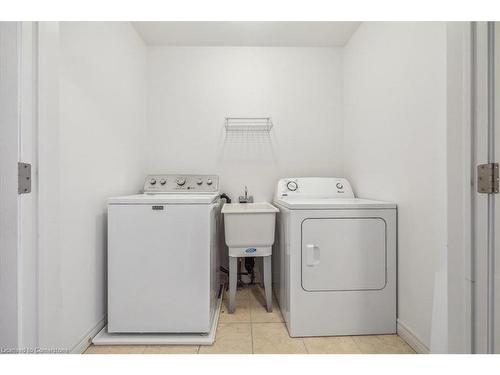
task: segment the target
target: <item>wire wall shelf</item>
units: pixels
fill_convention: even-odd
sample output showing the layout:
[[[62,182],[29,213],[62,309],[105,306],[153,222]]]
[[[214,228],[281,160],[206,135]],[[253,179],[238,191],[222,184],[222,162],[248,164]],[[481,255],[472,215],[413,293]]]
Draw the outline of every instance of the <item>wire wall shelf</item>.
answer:
[[[273,125],[270,117],[250,118],[249,116],[248,118],[226,117],[225,120],[225,125],[226,131],[251,132],[268,132],[272,129]]]

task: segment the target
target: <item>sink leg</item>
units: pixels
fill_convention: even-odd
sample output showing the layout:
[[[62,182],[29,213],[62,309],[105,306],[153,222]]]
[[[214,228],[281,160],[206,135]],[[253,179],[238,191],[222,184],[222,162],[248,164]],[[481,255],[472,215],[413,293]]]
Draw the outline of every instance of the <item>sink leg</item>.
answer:
[[[238,258],[229,256],[229,313],[233,313],[235,309],[236,293],[237,286],[238,264]]]
[[[264,270],[264,283],[266,299],[266,304],[267,310],[268,312],[272,312],[272,271],[271,267],[272,265],[271,260],[271,256],[265,256],[264,258],[263,256]]]
[[[257,260],[258,258],[259,276],[259,282],[262,289],[264,289],[264,264],[263,257],[258,257]]]

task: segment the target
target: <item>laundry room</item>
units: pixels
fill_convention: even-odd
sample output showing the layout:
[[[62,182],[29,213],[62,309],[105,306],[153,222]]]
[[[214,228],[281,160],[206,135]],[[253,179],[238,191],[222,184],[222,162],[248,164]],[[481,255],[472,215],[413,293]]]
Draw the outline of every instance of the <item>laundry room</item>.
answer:
[[[24,107],[37,108],[36,143],[29,143],[34,173],[30,189],[36,196],[36,264],[23,263],[24,306],[36,305],[36,314],[26,309],[21,319],[28,329],[15,333],[24,347],[57,348],[70,353],[150,354],[408,354],[468,352],[466,285],[467,222],[470,172],[466,166],[467,138],[465,122],[471,116],[467,109],[465,40],[470,40],[469,23],[431,22],[237,21],[71,22],[25,22],[16,29],[27,49],[38,51],[36,63],[25,62],[37,74],[37,92]],[[477,340],[477,348],[486,348],[486,341]],[[477,34],[485,33],[486,26],[479,24]]]
[[[200,23],[79,23],[63,22],[59,24],[60,50],[60,205],[60,226],[61,271],[71,269],[72,281],[50,298],[60,298],[64,305],[57,323],[69,344],[105,318],[106,199],[113,196],[131,194],[141,191],[146,174],[215,174],[220,176],[220,190],[236,200],[247,189],[256,201],[272,201],[277,180],[287,177],[345,177],[351,182],[356,196],[397,202],[399,225],[399,320],[430,346],[435,274],[439,271],[440,254],[445,250],[445,195],[446,89],[446,23],[440,23],[339,23],[283,26],[260,23],[245,25]],[[267,131],[245,131],[234,134],[226,130],[226,118],[270,118],[273,126]],[[86,314],[67,311],[80,308],[82,296],[87,296]],[[434,194],[429,197],[427,184],[431,184]]]

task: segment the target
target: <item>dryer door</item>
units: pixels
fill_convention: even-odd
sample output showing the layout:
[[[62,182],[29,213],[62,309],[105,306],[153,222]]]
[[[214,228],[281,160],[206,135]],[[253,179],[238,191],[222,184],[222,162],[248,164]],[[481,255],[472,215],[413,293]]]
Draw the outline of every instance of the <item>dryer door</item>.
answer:
[[[376,290],[383,289],[386,284],[386,222],[380,218],[309,218],[302,223],[302,287],[308,291],[341,291],[364,290]]]

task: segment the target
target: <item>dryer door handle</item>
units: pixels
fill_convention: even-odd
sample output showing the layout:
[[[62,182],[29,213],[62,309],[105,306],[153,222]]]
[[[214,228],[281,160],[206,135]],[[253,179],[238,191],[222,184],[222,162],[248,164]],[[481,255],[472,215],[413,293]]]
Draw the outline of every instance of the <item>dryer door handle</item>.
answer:
[[[315,266],[319,264],[320,262],[320,251],[319,247],[313,244],[310,244],[306,245],[306,265],[309,266]]]

